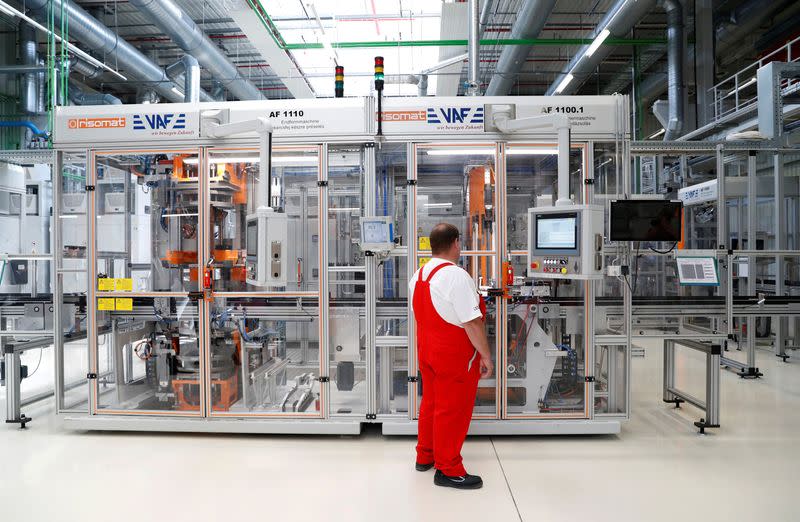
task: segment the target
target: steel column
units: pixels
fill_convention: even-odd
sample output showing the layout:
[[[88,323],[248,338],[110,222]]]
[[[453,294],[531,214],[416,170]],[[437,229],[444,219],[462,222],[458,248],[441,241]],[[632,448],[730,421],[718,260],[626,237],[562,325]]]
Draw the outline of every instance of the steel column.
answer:
[[[386,376],[378,375],[377,366],[376,327],[376,287],[377,261],[375,255],[366,255],[365,260],[365,326],[367,377],[367,396],[366,413],[368,418],[378,413],[377,394],[377,380],[382,381]],[[364,217],[370,217],[375,216],[376,202],[375,144],[366,144],[364,151],[365,175],[364,180]]]
[[[747,180],[748,189],[747,200],[747,227],[748,249],[757,250],[757,202],[756,153],[752,150],[748,155]],[[746,321],[747,327],[747,364],[750,369],[755,368],[756,346],[756,317],[748,317]],[[748,263],[747,292],[750,297],[756,295],[757,257],[749,256]],[[741,237],[741,233],[739,246],[743,247]]]
[[[329,214],[328,184],[329,170],[329,143],[323,143],[320,148],[320,171],[318,175],[318,195],[319,263],[319,317],[320,325],[319,354],[322,371],[321,377],[329,377],[331,364],[329,352],[330,337],[329,320],[330,293],[329,288],[329,239],[328,234],[329,228],[328,224]],[[322,399],[321,411],[322,417],[326,419],[330,417],[330,382],[320,382],[321,395]],[[366,382],[370,380],[369,375]]]
[[[53,330],[54,364],[54,383],[55,409],[57,413],[64,409],[64,394],[65,388],[64,365],[64,348],[62,323],[63,289],[63,275],[60,271],[63,263],[62,234],[60,219],[61,212],[63,159],[64,153],[60,151],[54,151],[53,167],[51,175],[53,199],[52,205],[51,240],[51,252],[53,259],[51,266],[51,281],[53,296]]]
[[[406,212],[407,274],[407,280],[410,281],[416,271],[417,262],[416,217],[416,172],[415,168],[416,156],[416,146],[410,142],[406,144],[407,205]],[[408,385],[408,410],[410,419],[414,419],[416,415],[416,394],[418,373],[417,364],[416,335],[416,325],[410,302],[407,306],[408,344],[408,375],[411,380]]]
[[[775,243],[772,247],[778,250],[782,250],[788,248],[786,224],[783,154],[775,153],[773,157],[774,199],[774,227]],[[786,360],[785,334],[787,322],[786,318],[780,317],[773,317],[773,327],[775,335],[774,350],[776,356]],[[785,280],[784,257],[776,254],[775,261],[775,296],[781,296],[785,294]]]

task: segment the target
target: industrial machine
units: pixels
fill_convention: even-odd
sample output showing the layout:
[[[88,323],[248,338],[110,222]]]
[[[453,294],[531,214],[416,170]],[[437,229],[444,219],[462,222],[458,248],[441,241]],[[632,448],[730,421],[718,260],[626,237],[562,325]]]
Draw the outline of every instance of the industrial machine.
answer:
[[[427,233],[437,222],[452,222],[462,233],[463,266],[487,300],[487,331],[497,371],[479,383],[473,434],[616,433],[629,414],[629,376],[632,339],[650,336],[678,341],[687,335],[709,342],[747,333],[729,314],[752,313],[751,298],[716,297],[734,267],[734,284],[748,265],[708,245],[705,228],[715,217],[707,202],[687,220],[686,209],[660,194],[636,197],[616,178],[623,175],[627,117],[624,97],[561,97],[564,111],[542,98],[486,98],[386,99],[379,112],[388,114],[378,137],[374,99],[305,100],[301,111],[293,100],[279,101],[95,107],[98,117],[126,123],[111,129],[69,125],[72,120],[90,117],[78,106],[56,110],[52,195],[45,178],[28,176],[21,185],[17,166],[2,184],[9,196],[5,219],[46,227],[52,205],[55,252],[25,244],[8,247],[5,293],[3,340],[24,351],[52,343],[56,367],[56,400],[66,426],[81,429],[278,432],[283,433],[357,433],[364,422],[379,422],[386,434],[414,433],[420,397],[426,392],[418,377],[414,320],[407,303],[407,279],[431,256]],[[648,312],[650,294],[684,301],[674,315]],[[167,110],[182,128],[142,128],[133,121],[155,121]],[[694,317],[687,317],[686,299],[713,299]],[[7,375],[23,375],[25,356],[7,360],[21,368]],[[52,332],[52,341],[33,339],[37,328]],[[51,258],[55,271],[38,269],[42,255]],[[675,386],[664,397],[681,401]]]

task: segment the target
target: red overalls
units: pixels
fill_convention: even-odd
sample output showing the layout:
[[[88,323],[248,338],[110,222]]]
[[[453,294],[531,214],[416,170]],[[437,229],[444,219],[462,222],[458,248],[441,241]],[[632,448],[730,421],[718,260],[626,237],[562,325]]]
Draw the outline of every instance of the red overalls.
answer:
[[[419,270],[419,277],[415,286],[412,304],[417,326],[417,341],[423,392],[418,424],[417,462],[421,464],[434,463],[436,468],[448,476],[462,476],[466,474],[460,453],[470,424],[480,375],[480,357],[469,339],[465,330],[444,320],[437,312],[432,301],[429,282],[438,271],[453,263],[443,263],[432,269],[427,279],[423,279],[423,270]],[[486,310],[484,300],[479,297],[481,316],[485,319]]]

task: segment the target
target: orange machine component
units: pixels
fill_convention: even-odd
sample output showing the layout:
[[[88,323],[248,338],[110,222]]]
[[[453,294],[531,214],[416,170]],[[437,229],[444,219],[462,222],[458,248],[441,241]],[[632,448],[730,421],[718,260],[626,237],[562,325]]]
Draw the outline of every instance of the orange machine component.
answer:
[[[234,204],[247,205],[247,177],[243,168],[226,165],[226,170],[229,174],[230,182],[238,188],[237,192],[234,193],[232,203]]]
[[[169,250],[163,260],[175,265],[188,264],[197,264],[197,251],[187,251]],[[213,256],[216,262],[237,262],[240,256],[240,250],[225,250],[219,249],[213,251]]]
[[[195,251],[168,250],[163,260],[172,265],[176,265],[197,264],[197,252]]]
[[[197,177],[190,177],[190,172],[185,167],[184,160],[189,157],[193,157],[193,155],[183,154],[178,154],[173,157],[172,161],[173,165],[173,170],[172,175],[177,181],[182,182],[195,181]]]
[[[215,249],[213,252],[213,257],[216,262],[237,262],[240,256],[240,250],[231,250]]]
[[[226,179],[237,189],[232,198],[232,204],[247,204],[247,177],[244,168],[237,164],[220,163],[216,165],[216,171],[211,178],[212,181],[221,181]]]
[[[685,248],[685,209],[683,206],[681,210],[680,233],[680,240],[677,245],[677,248],[681,250]]]
[[[238,372],[233,372],[230,376],[224,379],[212,379],[211,383],[212,411],[228,411],[235,402],[239,400],[239,385]],[[195,410],[199,408],[200,402],[200,383],[198,379],[176,379],[171,382],[176,397],[177,409],[181,411]]]
[[[508,291],[509,286],[512,286],[514,281],[514,270],[513,266],[510,261],[504,261],[502,264],[502,283],[503,297],[507,298],[511,297]]]
[[[470,168],[468,176],[468,185],[469,191],[468,195],[469,209],[470,243],[467,248],[471,250],[490,250],[489,239],[485,231],[486,224],[486,206],[485,195],[487,176],[490,184],[494,182],[494,169],[486,164]],[[482,256],[479,260],[479,274],[484,284],[488,284],[489,278],[489,260]]]
[[[246,282],[247,276],[246,267],[242,266],[236,266],[231,269],[231,280],[233,281]]]

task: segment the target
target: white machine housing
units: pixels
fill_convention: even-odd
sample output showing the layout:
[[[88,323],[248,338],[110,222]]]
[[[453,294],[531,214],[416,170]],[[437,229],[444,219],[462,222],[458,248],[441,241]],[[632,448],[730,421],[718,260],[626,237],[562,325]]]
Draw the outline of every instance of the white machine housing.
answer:
[[[569,279],[584,280],[601,279],[603,275],[603,257],[602,253],[604,225],[603,207],[598,205],[567,205],[561,206],[529,208],[528,213],[528,248],[527,271],[529,277],[541,279]],[[560,241],[552,241],[552,245],[547,243],[545,225],[552,229],[553,226],[568,226],[574,233],[571,239],[561,236]]]
[[[247,247],[246,268],[246,283],[261,286],[286,286],[287,282],[286,249],[287,250],[288,221],[286,213],[279,213],[268,207],[257,209],[255,214],[247,215],[246,242]]]

